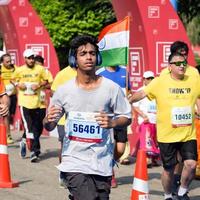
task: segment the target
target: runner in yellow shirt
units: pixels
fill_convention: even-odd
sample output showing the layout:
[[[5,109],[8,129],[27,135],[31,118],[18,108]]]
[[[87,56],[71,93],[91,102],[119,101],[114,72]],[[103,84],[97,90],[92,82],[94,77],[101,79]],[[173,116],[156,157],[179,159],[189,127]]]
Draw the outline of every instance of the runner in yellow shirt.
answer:
[[[47,84],[47,80],[46,73],[44,67],[35,64],[34,57],[35,53],[30,49],[26,49],[23,54],[25,60],[25,64],[14,71],[12,78],[12,82],[17,86],[18,92],[18,103],[20,107],[20,110],[24,126],[25,131],[22,137],[22,141],[20,143],[20,152],[23,159],[26,155],[26,138],[31,140],[31,148],[30,146],[31,154],[31,162],[37,162],[40,152],[40,140],[39,142],[40,134],[38,128],[38,122],[40,111],[40,89]]]
[[[38,119],[39,125],[39,131],[40,135],[42,134],[43,130],[43,120],[46,114],[46,108],[48,107],[49,101],[49,96],[51,88],[51,85],[53,81],[53,77],[51,73],[48,69],[44,67],[44,58],[42,56],[38,55],[36,55],[34,59],[35,59],[35,64],[43,66],[45,70],[48,83],[43,87],[41,88],[40,93],[40,118]]]
[[[190,200],[187,194],[189,185],[194,177],[197,157],[197,151],[196,132],[194,124],[194,111],[196,99],[200,97],[200,79],[194,79],[194,76],[185,75],[187,63],[183,55],[175,53],[169,56],[169,67],[170,73],[154,79],[145,89],[137,92],[128,98],[131,103],[140,100],[148,95],[149,99],[155,99],[157,104],[157,137],[164,169],[162,175],[162,183],[164,190],[166,200],[172,200],[172,185],[175,165],[177,164],[177,152],[179,151],[184,162],[181,178],[181,184],[178,191],[177,198],[179,200]]]
[[[184,56],[187,61],[187,59],[189,51],[188,45],[185,42],[181,41],[175,41],[170,47],[171,54],[172,53],[179,53]],[[179,153],[178,154],[178,159],[179,161],[175,168],[174,174],[173,189],[173,193],[176,194],[179,186],[180,184],[180,180],[183,166],[182,159]],[[194,79],[200,79],[198,71],[196,68],[189,65],[187,65],[185,75],[192,76],[193,76]],[[160,75],[163,76],[161,75],[169,74],[170,72],[168,67],[166,67],[166,68],[162,70]],[[196,103],[198,112],[200,112],[200,98],[199,100],[198,98]]]

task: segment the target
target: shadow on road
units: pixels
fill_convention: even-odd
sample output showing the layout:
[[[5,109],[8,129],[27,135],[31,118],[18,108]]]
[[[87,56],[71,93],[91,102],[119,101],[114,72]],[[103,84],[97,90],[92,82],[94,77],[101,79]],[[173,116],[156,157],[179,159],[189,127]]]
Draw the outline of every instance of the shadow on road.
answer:
[[[121,176],[123,177],[119,177],[118,176],[117,181],[119,185],[132,184],[133,182],[133,176]],[[149,173],[148,176],[149,176],[149,180],[153,179],[157,179],[160,180],[160,175],[161,177],[160,173]]]
[[[46,160],[52,158],[57,157],[58,159],[59,155],[59,151],[61,150],[57,149],[49,149],[45,150],[45,151],[41,153],[40,157],[40,161]]]
[[[19,185],[31,182],[33,182],[33,180],[22,180],[24,181],[19,181]]]

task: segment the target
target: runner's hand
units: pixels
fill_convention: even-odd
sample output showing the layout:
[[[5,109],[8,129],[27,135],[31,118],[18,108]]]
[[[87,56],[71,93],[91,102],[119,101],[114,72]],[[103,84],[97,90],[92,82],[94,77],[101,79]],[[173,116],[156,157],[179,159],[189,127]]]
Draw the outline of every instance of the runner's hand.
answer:
[[[132,98],[133,94],[131,93],[129,93],[127,97],[130,104],[132,103]]]
[[[97,122],[100,126],[102,128],[113,128],[113,121],[112,117],[114,117],[109,114],[104,112],[101,112],[95,116]]]
[[[62,109],[61,107],[56,105],[52,105],[48,110],[48,114],[47,112],[46,118],[47,122],[53,122],[58,121],[62,113]]]
[[[32,90],[35,91],[39,89],[40,87],[40,85],[38,84],[33,84],[31,87]]]
[[[27,88],[25,84],[23,83],[18,83],[17,87],[21,90],[26,90]]]

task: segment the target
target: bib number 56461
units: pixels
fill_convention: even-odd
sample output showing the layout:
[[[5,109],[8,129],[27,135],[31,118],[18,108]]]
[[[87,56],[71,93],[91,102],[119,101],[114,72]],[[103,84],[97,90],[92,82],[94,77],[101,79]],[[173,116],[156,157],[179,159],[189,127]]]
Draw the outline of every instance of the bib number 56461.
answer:
[[[94,134],[96,132],[98,135],[100,132],[100,127],[98,126],[92,125],[88,125],[78,124],[74,123],[73,126],[73,132],[86,133]]]

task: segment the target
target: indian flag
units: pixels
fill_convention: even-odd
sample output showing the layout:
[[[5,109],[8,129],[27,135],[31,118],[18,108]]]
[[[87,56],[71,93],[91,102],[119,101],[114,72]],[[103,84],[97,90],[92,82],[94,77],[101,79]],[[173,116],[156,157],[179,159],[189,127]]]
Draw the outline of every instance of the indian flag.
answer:
[[[122,20],[107,26],[100,32],[99,36],[99,40],[98,47],[99,45],[99,50],[102,56],[102,62],[101,66],[110,66],[123,65],[127,65],[128,61],[128,57],[129,39],[129,32],[130,17],[128,16]]]

